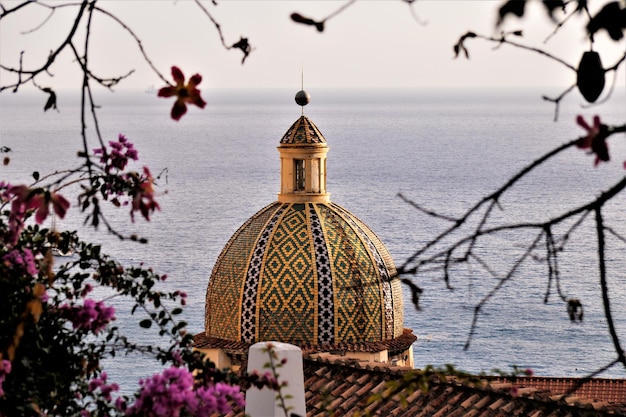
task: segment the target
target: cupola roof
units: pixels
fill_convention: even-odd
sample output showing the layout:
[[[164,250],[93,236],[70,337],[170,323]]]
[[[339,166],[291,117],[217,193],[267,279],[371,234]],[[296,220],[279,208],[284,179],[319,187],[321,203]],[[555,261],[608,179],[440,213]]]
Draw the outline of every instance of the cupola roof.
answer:
[[[311,145],[326,144],[326,140],[315,124],[306,116],[302,115],[299,119],[296,120],[283,136],[280,142],[280,146],[291,145],[297,146],[306,145]]]

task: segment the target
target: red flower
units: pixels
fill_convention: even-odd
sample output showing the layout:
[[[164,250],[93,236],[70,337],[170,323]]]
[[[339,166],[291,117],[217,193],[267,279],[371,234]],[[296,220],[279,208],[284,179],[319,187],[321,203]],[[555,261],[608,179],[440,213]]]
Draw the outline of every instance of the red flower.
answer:
[[[149,215],[156,210],[160,210],[160,206],[154,199],[154,190],[153,183],[154,179],[151,174],[150,170],[144,166],[143,168],[144,172],[144,176],[139,184],[137,191],[132,200],[131,218],[134,223],[134,211],[140,211],[144,218],[148,221],[150,220]]]
[[[191,77],[186,85],[184,84],[185,80],[185,76],[179,68],[175,66],[172,66],[171,70],[174,81],[177,82],[175,86],[169,85],[160,89],[158,93],[158,97],[169,97],[176,96],[177,99],[172,108],[171,115],[172,119],[177,121],[187,112],[187,103],[194,104],[203,109],[207,103],[200,97],[200,91],[195,87],[200,83],[202,79],[201,75],[196,74]]]
[[[52,204],[53,210],[60,218],[64,218],[70,203],[62,196],[54,192],[48,192],[41,189],[31,189],[23,185],[13,186],[9,191],[15,198],[12,204],[12,211],[16,213],[24,213],[29,210],[36,210],[35,220],[38,224],[42,224],[49,214],[49,205]]]
[[[582,116],[578,114],[577,119],[577,124],[587,131],[587,136],[581,138],[576,142],[577,147],[584,149],[591,148],[591,153],[596,154],[595,166],[601,161],[610,161],[608,147],[606,143],[607,132],[606,134],[607,127],[601,123],[599,116],[594,116],[593,122],[593,126],[589,126]]]

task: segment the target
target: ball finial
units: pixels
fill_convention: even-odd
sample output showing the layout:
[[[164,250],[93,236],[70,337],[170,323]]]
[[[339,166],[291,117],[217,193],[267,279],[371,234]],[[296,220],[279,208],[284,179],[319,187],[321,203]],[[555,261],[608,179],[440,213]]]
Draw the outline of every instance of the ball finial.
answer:
[[[310,101],[310,97],[309,93],[303,90],[301,90],[295,94],[295,100],[298,105],[303,106],[307,105]]]

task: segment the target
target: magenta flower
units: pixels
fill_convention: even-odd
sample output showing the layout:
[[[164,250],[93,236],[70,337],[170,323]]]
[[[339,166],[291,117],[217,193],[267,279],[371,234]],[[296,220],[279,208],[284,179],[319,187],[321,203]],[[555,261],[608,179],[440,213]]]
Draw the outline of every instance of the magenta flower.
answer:
[[[60,218],[64,218],[70,203],[62,196],[54,192],[49,192],[42,189],[32,189],[24,185],[12,186],[8,191],[14,198],[12,205],[12,212],[25,214],[29,210],[35,210],[36,214],[35,219],[38,224],[42,224],[49,214],[49,207],[52,203],[53,210]]]
[[[7,360],[0,359],[0,398],[2,398],[5,394],[2,386],[7,374],[11,373],[11,362]]]
[[[201,108],[205,107],[206,103],[200,95],[200,91],[195,87],[202,82],[202,76],[198,74],[193,75],[189,80],[187,84],[185,84],[185,77],[181,70],[176,66],[172,66],[171,70],[172,76],[176,84],[175,86],[169,85],[160,89],[157,96],[168,98],[176,95],[176,100],[171,111],[171,118],[177,121],[187,112],[187,103],[196,105]]]
[[[238,386],[233,386],[223,383],[218,383],[212,386],[197,388],[198,404],[192,414],[197,417],[209,417],[215,414],[223,415],[232,412],[232,407],[231,402],[242,408],[245,406],[245,400]]]
[[[95,155],[101,155],[100,160],[101,163],[105,164],[105,172],[109,173],[114,168],[120,171],[124,170],[127,164],[129,159],[137,161],[138,159],[138,153],[134,146],[123,134],[119,134],[117,142],[113,141],[108,141],[111,148],[110,152],[107,153],[106,148],[97,148],[93,150]]]
[[[120,389],[117,383],[107,384],[107,376],[106,372],[102,372],[99,378],[95,378],[89,382],[88,389],[90,392],[94,393],[98,390],[100,391],[100,395],[108,401],[112,401],[111,393]]]
[[[134,222],[134,212],[139,211],[148,222],[149,220],[150,213],[160,209],[159,204],[154,199],[154,189],[153,185],[154,179],[149,169],[143,166],[144,176],[139,184],[132,201],[131,216],[132,221]]]
[[[590,126],[581,115],[577,115],[577,124],[587,131],[587,136],[580,138],[575,145],[582,149],[591,149],[591,153],[596,155],[594,166],[597,166],[600,161],[604,161],[605,162],[610,160],[608,148],[606,141],[606,134],[601,134],[607,127],[601,123],[599,116],[594,116],[593,121],[593,126]]]
[[[24,267],[29,275],[34,276],[38,274],[38,270],[36,262],[33,254],[31,250],[27,248],[20,249],[22,250],[15,249],[6,254],[2,259],[7,266],[13,266]]]
[[[164,370],[162,374],[156,374],[146,380],[140,380],[141,389],[138,397],[134,403],[127,409],[126,415],[143,415],[157,417],[179,417],[183,409],[193,397],[192,393],[193,385],[193,377],[190,372],[182,368],[173,367]]]
[[[114,308],[105,306],[102,301],[96,302],[91,299],[85,299],[83,306],[71,306],[66,304],[60,307],[65,312],[72,323],[74,329],[79,329],[93,332],[95,334],[99,333],[109,322],[115,320],[114,314],[115,310]]]
[[[15,186],[5,183],[0,183],[0,190],[4,190],[0,195],[0,201],[11,201],[11,211],[9,217],[9,232],[5,238],[5,242],[11,245],[16,244],[23,229],[25,220],[29,211],[34,210],[36,223],[41,224],[46,219],[49,213],[51,204],[54,211],[60,218],[64,218],[70,203],[62,196],[54,192],[46,191],[41,188],[31,188],[25,185],[19,185]]]
[[[171,367],[160,374],[155,374],[150,379],[140,381],[141,388],[136,400],[129,408],[123,405],[117,409],[126,409],[126,416],[177,417],[184,415],[191,415],[197,417],[209,417],[216,414],[222,415],[232,412],[232,402],[241,407],[245,406],[244,398],[238,386],[233,386],[223,383],[211,384],[206,386],[194,387],[193,375],[187,369],[175,367]]]

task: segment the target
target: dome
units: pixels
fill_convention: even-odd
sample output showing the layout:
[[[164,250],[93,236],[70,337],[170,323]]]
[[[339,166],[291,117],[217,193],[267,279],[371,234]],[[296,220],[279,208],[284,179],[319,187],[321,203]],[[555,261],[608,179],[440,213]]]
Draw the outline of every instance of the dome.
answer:
[[[390,340],[403,334],[403,308],[402,291],[391,256],[377,236],[361,221],[341,206],[331,203],[286,203],[274,202],[256,213],[234,234],[220,255],[214,267],[207,292],[205,329],[207,336],[227,340],[249,343],[272,340],[301,345],[319,345]]]
[[[403,300],[401,284],[392,258],[382,242],[370,228],[346,209],[330,201],[330,195],[326,190],[326,156],[328,149],[325,137],[309,118],[303,115],[290,126],[279,143],[281,185],[277,200],[257,212],[239,228],[224,247],[213,268],[206,295],[205,332],[195,336],[195,346],[208,352],[215,348],[229,355],[245,357],[248,346],[260,341],[275,341],[294,344],[310,352],[326,351],[365,352],[385,361],[389,354],[412,361],[412,344],[416,337],[403,327]]]

